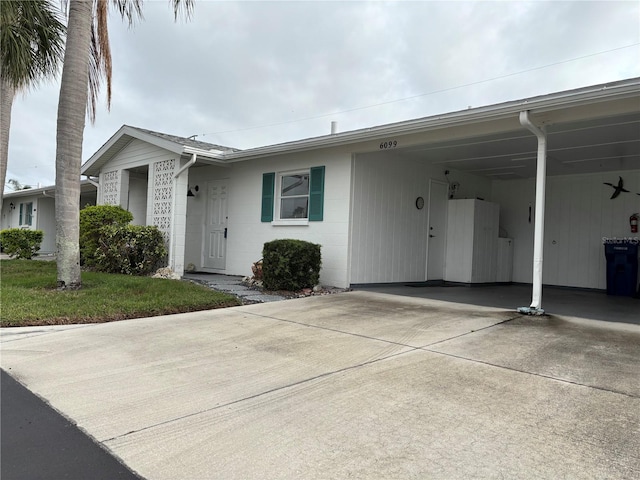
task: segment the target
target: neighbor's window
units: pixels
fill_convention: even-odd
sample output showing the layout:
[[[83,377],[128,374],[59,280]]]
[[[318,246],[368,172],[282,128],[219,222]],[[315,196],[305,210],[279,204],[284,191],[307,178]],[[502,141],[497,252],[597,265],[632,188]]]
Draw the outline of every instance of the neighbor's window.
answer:
[[[279,219],[304,219],[308,218],[309,191],[309,171],[304,172],[283,174],[279,176]]]

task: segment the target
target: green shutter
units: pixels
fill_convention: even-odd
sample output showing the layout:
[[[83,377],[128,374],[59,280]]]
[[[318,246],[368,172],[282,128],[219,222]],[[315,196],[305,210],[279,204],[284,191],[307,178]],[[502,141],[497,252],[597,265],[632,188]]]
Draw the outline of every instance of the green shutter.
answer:
[[[23,213],[23,203],[20,203],[19,214],[19,224],[17,225],[22,225]]]
[[[273,221],[274,200],[275,178],[275,173],[264,173],[262,183],[262,197],[261,218],[261,222],[269,222]]]
[[[320,166],[310,168],[310,182],[309,205],[309,221],[323,221],[324,187],[325,166]]]

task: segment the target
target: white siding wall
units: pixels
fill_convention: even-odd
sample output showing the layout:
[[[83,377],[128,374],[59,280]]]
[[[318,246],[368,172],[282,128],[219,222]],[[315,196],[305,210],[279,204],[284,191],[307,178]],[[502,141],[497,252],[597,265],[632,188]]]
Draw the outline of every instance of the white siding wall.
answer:
[[[350,284],[426,281],[427,224],[429,208],[428,204],[421,210],[416,209],[414,200],[421,195],[428,203],[429,193],[429,178],[447,182],[443,167],[430,165],[428,160],[413,161],[400,158],[391,153],[381,153],[370,155],[359,155],[355,161],[353,189],[354,193]],[[458,181],[461,186],[456,198],[489,198],[491,191],[491,181],[485,178],[452,170],[448,181]]]
[[[130,173],[129,178],[128,210],[132,213],[133,217],[132,225],[146,225],[147,217],[147,198],[148,176],[145,174]]]
[[[292,238],[318,243],[322,246],[322,266],[320,283],[345,288],[348,284],[347,269],[351,170],[351,154],[328,150],[321,152],[310,152],[237,163],[225,168],[217,167],[195,167],[189,173],[189,185],[199,184],[201,194],[188,200],[186,253],[185,264],[193,263],[201,268],[202,231],[206,206],[206,182],[215,179],[228,179],[229,191],[228,231],[226,267],[226,274],[251,275],[251,264],[261,258],[264,243],[275,239]],[[308,168],[325,165],[324,220],[320,222],[310,222],[305,226],[276,226],[261,221],[262,173]]]
[[[602,243],[604,237],[632,238],[629,227],[629,215],[640,210],[640,187],[640,170],[622,172],[612,172],[601,174],[549,177],[547,181],[546,212],[544,248],[543,280],[544,284],[601,289],[606,289],[606,265]],[[535,205],[535,184],[533,179],[508,181],[494,181],[492,200],[501,205],[501,227],[507,230],[508,236],[514,239],[513,281],[527,283],[532,282],[533,231],[534,223],[528,224],[528,212],[529,204]],[[618,198],[611,200],[612,189],[602,182],[617,183],[619,175],[624,179],[625,185],[632,193],[622,193]]]

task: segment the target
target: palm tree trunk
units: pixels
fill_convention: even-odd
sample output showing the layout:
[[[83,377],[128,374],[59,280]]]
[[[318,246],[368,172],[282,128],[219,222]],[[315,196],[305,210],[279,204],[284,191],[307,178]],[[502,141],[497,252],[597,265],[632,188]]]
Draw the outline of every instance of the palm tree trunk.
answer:
[[[56,160],[56,229],[57,263],[57,285],[59,289],[77,289],[81,287],[81,278],[79,248],[79,223],[80,173],[82,157],[82,146],[88,96],[88,82],[93,4],[91,0],[70,0],[66,44],[58,109]]]
[[[0,211],[2,207],[3,194],[6,178],[8,155],[8,148],[10,128],[12,104],[15,97],[15,89],[11,83],[3,77],[0,83],[0,99],[1,103],[0,110]]]

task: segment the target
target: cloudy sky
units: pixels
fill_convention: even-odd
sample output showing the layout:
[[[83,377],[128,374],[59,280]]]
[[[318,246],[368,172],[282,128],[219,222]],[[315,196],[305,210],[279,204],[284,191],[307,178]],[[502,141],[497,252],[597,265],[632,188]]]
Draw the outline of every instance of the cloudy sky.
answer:
[[[337,121],[339,132],[559,91],[640,76],[640,1],[431,2],[315,2],[229,2],[196,0],[193,20],[174,22],[168,0],[144,1],[144,20],[129,29],[114,12],[109,19],[113,62],[113,92],[110,112],[102,95],[95,125],[87,124],[84,135],[83,162],[93,154],[124,124],[182,136],[198,135],[199,140],[242,149],[329,134],[331,121]],[[55,137],[59,79],[17,97],[13,109],[7,178],[29,185],[52,185],[55,181]]]

